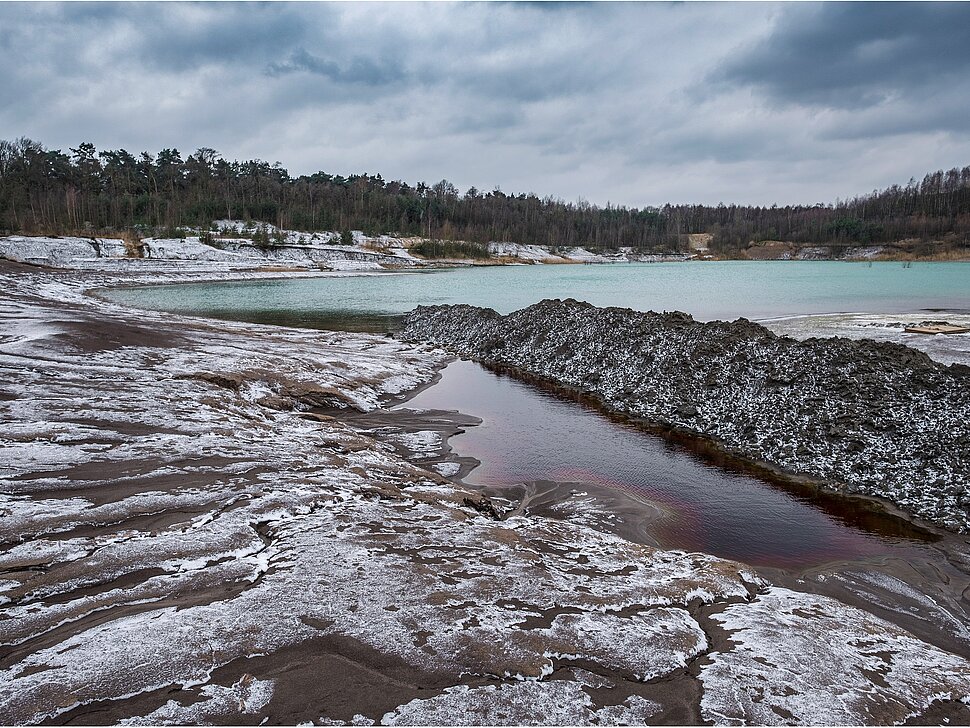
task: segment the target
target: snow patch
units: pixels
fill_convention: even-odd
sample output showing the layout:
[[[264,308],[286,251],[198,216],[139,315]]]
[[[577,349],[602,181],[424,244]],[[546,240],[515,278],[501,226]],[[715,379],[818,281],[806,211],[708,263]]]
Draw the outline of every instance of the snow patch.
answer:
[[[964,701],[970,694],[970,670],[965,660],[924,643],[898,627],[833,599],[773,587],[750,604],[733,605],[711,617],[730,632],[734,646],[728,651],[711,653],[699,676],[705,687],[701,705],[703,719],[726,725],[777,724],[781,715],[785,722],[824,725],[898,724],[928,708],[937,694]]]

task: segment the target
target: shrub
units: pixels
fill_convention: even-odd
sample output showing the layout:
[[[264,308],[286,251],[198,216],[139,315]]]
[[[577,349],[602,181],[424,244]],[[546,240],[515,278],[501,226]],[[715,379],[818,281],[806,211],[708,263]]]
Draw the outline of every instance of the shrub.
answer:
[[[215,247],[220,247],[216,240],[214,233],[210,230],[203,230],[200,232],[199,239],[200,243],[210,246]]]
[[[479,243],[460,241],[434,240],[425,240],[412,246],[409,251],[426,258],[459,258],[486,259],[491,257],[491,253],[487,246]]]
[[[140,258],[144,257],[144,246],[141,239],[135,231],[131,230],[126,230],[121,236],[124,246],[126,256],[130,258]]]
[[[266,250],[272,247],[272,244],[270,236],[265,226],[259,223],[252,235],[252,240],[255,246],[263,250]]]

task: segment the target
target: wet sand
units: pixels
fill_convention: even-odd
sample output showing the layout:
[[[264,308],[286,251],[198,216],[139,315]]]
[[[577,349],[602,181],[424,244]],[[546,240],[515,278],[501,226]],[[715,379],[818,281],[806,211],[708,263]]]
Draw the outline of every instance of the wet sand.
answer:
[[[783,595],[745,564],[647,545],[663,509],[629,495],[585,483],[530,482],[517,489],[483,493],[459,482],[474,465],[449,438],[477,424],[476,416],[389,409],[432,381],[445,361],[440,354],[375,337],[220,323],[138,312],[83,299],[84,285],[105,285],[105,280],[4,266],[0,332],[0,401],[4,452],[0,485],[0,723],[113,724],[121,722],[193,724],[396,723],[697,723],[727,714],[751,723],[772,722],[762,711],[805,723],[821,715],[815,697],[833,674],[851,697],[833,721],[902,721],[910,715],[963,720],[970,673],[957,648],[914,639],[861,611],[809,594],[811,586]],[[781,664],[765,679],[760,673],[778,641],[760,627],[726,627],[750,611],[765,630],[797,620],[781,643],[795,655],[811,645],[811,663]],[[830,617],[866,644],[831,638]],[[775,619],[771,600],[781,598],[799,613]],[[872,672],[872,650],[886,657],[886,665]]]

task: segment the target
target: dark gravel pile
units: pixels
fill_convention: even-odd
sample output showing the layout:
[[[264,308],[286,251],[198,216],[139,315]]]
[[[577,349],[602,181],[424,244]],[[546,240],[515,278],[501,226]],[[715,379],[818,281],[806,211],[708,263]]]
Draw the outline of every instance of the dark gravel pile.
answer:
[[[557,384],[594,394],[607,408],[664,427],[676,428],[710,437],[735,454],[768,463],[784,471],[821,479],[837,489],[887,498],[908,512],[958,532],[970,532],[970,367],[944,365],[913,349],[895,344],[834,338],[799,340],[777,336],[763,326],[746,320],[701,323],[684,313],[646,313],[616,308],[599,308],[569,299],[547,300],[503,317],[494,311],[465,305],[420,307],[409,314],[399,336],[405,340],[430,342],[464,357],[515,368]]]

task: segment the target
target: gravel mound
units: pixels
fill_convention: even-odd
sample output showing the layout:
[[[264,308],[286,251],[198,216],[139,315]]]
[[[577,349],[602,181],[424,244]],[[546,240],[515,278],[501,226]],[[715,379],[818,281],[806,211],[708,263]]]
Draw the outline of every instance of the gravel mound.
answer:
[[[409,314],[399,336],[406,341],[426,341],[487,364],[510,366],[562,386],[592,394],[611,410],[660,426],[710,437],[730,451],[749,459],[766,462],[782,471],[824,480],[838,490],[886,498],[910,513],[956,532],[970,532],[970,366],[939,364],[917,350],[897,344],[839,338],[797,340],[777,336],[763,326],[741,318],[733,322],[698,322],[686,313],[646,313],[617,308],[599,308],[569,299],[547,300],[503,317],[491,310],[466,305],[419,307]]]

